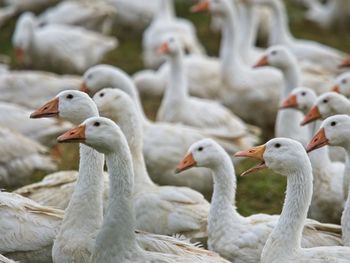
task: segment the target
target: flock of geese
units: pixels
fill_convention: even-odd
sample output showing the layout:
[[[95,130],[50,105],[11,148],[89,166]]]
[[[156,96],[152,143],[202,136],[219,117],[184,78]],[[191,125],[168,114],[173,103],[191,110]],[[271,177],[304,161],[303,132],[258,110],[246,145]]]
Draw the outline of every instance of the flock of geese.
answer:
[[[211,28],[222,33],[219,57],[208,56],[191,21],[176,16],[173,0],[142,1],[138,0],[30,0],[26,1],[6,0],[0,11],[0,26],[18,16],[12,38],[16,61],[27,70],[10,70],[5,56],[0,59],[0,185],[15,191],[0,191],[0,262],[45,263],[110,263],[202,262],[269,263],[350,262],[350,72],[350,58],[340,51],[317,42],[295,38],[291,32],[283,0],[202,0],[191,7],[191,13],[208,12],[211,16]],[[259,164],[241,174],[246,175],[266,167],[287,178],[287,189],[281,215],[256,214],[246,217],[240,214],[236,207],[236,175],[234,165],[241,161],[241,157],[257,159]],[[126,27],[143,32],[142,55],[145,68],[131,76],[116,66],[98,63],[111,51],[117,48],[119,41],[111,34],[116,27]],[[322,3],[316,0],[299,1],[308,8],[305,16],[324,27],[334,27],[350,21],[349,0],[332,0]],[[79,143],[79,171],[57,171],[57,159],[63,155],[57,143]],[[143,96],[162,100],[154,122],[146,116],[141,100]],[[275,138],[258,147],[259,135],[273,127]],[[40,181],[30,184],[36,170],[48,174]],[[268,38],[268,48],[256,47],[257,38]],[[203,198],[210,195],[212,201]]]

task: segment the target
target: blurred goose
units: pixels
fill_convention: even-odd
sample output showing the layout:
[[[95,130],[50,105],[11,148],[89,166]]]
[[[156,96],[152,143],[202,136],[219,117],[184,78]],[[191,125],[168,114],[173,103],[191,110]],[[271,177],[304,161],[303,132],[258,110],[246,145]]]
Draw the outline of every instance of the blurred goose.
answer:
[[[176,36],[169,36],[159,48],[159,52],[167,55],[170,65],[170,74],[168,84],[157,115],[157,121],[163,122],[180,123],[188,126],[192,126],[204,131],[205,133],[214,135],[220,138],[241,138],[247,140],[247,144],[252,144],[253,138],[249,139],[248,129],[243,122],[226,108],[217,102],[188,96],[187,83],[185,77],[183,65],[183,48],[181,43]]]
[[[294,38],[289,30],[288,19],[283,1],[277,0],[255,0],[256,4],[269,6],[273,12],[273,22],[271,26],[271,32],[269,41],[269,45],[283,45],[289,48],[299,60],[308,62],[320,66],[329,72],[336,72],[338,64],[344,59],[345,54],[335,49],[317,42],[313,41]]]
[[[30,114],[31,110],[12,103],[0,102],[0,126],[5,126],[13,130],[17,131],[26,136],[45,145],[50,146],[56,143],[57,136],[68,129],[72,127],[70,123],[66,122],[59,121],[55,119],[47,120],[34,121],[29,119]]]
[[[69,89],[79,89],[81,78],[77,76],[69,75],[57,75],[53,73],[37,71],[30,71],[23,70],[19,71],[10,71],[5,74],[0,74],[0,92],[1,94],[0,101],[3,101],[17,104],[25,107],[34,109],[40,106],[61,91]]]
[[[116,48],[118,42],[115,38],[104,36],[98,33],[86,30],[82,28],[78,27],[51,24],[40,27],[37,26],[38,21],[32,13],[25,13],[18,19],[12,41],[13,45],[16,50],[16,54],[17,60],[37,69],[42,69],[56,71],[62,73],[82,73],[88,68],[100,61],[106,53]]]
[[[313,191],[313,180],[311,163],[303,146],[298,142],[294,140],[286,138],[275,138],[262,145],[237,154],[239,156],[252,157],[261,161],[261,164],[248,170],[245,174],[254,171],[260,170],[267,167],[282,175],[287,177],[287,187],[285,200],[282,211],[277,224],[268,238],[261,254],[261,263],[267,263],[294,262],[346,262],[350,261],[350,248],[339,246],[331,246],[307,248],[302,248],[301,243],[303,229],[306,221],[307,212],[310,205]]]
[[[326,118],[323,122],[320,128],[310,142],[307,148],[309,152],[327,145],[331,145],[343,147],[346,151],[348,156],[350,156],[349,141],[350,121],[350,117],[347,115],[337,115]],[[350,218],[350,196],[348,193],[348,197],[345,206],[341,221],[342,229],[342,238],[345,246],[350,246],[350,224],[349,226]],[[350,169],[349,164],[346,168],[347,176],[349,175]],[[321,149],[315,152],[322,150]],[[349,189],[346,190],[349,191]]]
[[[0,192],[0,214],[1,218],[0,229],[1,234],[0,243],[0,253],[10,258],[21,262],[38,263],[52,262],[51,255],[51,250],[54,239],[59,229],[63,215],[63,211],[40,205],[29,199],[13,193]]]
[[[210,10],[213,16],[218,16],[224,21],[222,29],[222,36],[220,56],[221,61],[222,87],[220,90],[220,97],[223,104],[231,109],[237,115],[247,122],[266,127],[273,125],[277,110],[279,90],[283,87],[283,76],[277,70],[269,68],[253,69],[242,61],[239,48],[239,33],[240,35],[239,24],[235,4],[228,0],[204,0],[191,9],[196,12]],[[259,107],[259,111],[251,111]]]
[[[196,30],[193,24],[189,21],[181,18],[177,18],[175,15],[173,0],[159,0],[159,9],[152,22],[148,28],[144,31],[142,44],[143,48],[143,56],[144,64],[149,68],[157,68],[165,61],[165,57],[157,52],[167,34],[175,35],[183,45],[187,53],[192,54],[202,54],[204,50],[196,36]]]
[[[57,141],[64,142],[80,142],[96,149],[101,153],[105,154],[108,171],[110,175],[110,197],[108,211],[104,218],[102,226],[97,234],[90,262],[160,262],[227,262],[214,253],[210,254],[204,250],[200,251],[196,254],[189,252],[185,255],[177,255],[166,253],[145,251],[137,242],[135,232],[135,212],[132,200],[134,186],[133,182],[134,174],[132,156],[127,141],[119,127],[112,121],[108,119],[99,117],[92,117],[83,122],[82,124],[59,137]]]
[[[309,217],[323,222],[338,223],[343,209],[344,201],[343,184],[344,164],[340,162],[333,162],[330,160],[328,147],[324,147],[323,149],[309,154],[310,161],[312,166],[314,179],[313,184],[313,195],[308,215]],[[286,99],[282,102],[281,107],[283,109],[291,108],[300,111],[305,114],[309,111],[316,100],[317,97],[314,91],[308,88],[299,87],[294,89]],[[314,122],[316,123],[307,126],[309,133],[309,141],[320,125],[320,122]],[[343,156],[346,155],[342,152]]]
[[[4,256],[0,254],[0,262],[3,263],[16,263],[16,262],[12,260],[7,258]]]
[[[350,72],[346,72],[342,74],[341,74],[335,79],[333,88],[331,90],[339,93],[347,97],[348,99],[350,96]]]
[[[106,87],[110,87],[120,89],[126,92],[135,102],[143,123],[144,131],[144,135],[143,150],[148,172],[155,182],[162,185],[170,185],[187,186],[206,194],[210,194],[212,190],[212,175],[208,169],[200,169],[197,171],[190,171],[186,172],[186,176],[179,176],[174,173],[174,168],[179,160],[183,155],[191,144],[210,135],[196,129],[178,124],[164,123],[155,123],[151,121],[145,116],[137,90],[129,76],[121,70],[112,66],[106,65],[99,65],[91,68],[84,75],[83,80],[82,89],[92,95]],[[240,140],[228,140],[218,139],[219,143],[231,154],[242,148]]]
[[[234,168],[231,160],[225,151],[214,141],[210,139],[204,139],[193,144],[184,158],[177,167],[178,172],[194,167],[206,167],[212,169],[214,178],[214,192],[212,198],[208,221],[208,245],[209,249],[215,251],[232,262],[259,262],[261,251],[269,235],[273,228],[277,223],[279,217],[274,215],[258,214],[247,217],[241,216],[236,209],[235,205],[236,177]],[[316,245],[339,244],[339,239],[334,236],[333,233],[321,230],[324,225],[310,219],[305,227],[302,242],[304,247],[312,247]],[[320,231],[316,229],[320,226]]]
[[[55,170],[57,168],[55,162],[47,155],[48,149],[40,144],[28,138],[13,130],[4,127],[0,127],[0,183],[3,187],[7,186],[11,187],[16,186],[23,185],[30,182],[31,180],[30,176],[36,171],[44,171],[46,172]]]
[[[189,188],[169,186],[158,186],[149,177],[146,167],[142,151],[142,144],[143,138],[142,123],[134,103],[130,97],[122,91],[117,89],[104,89],[96,93],[93,98],[97,106],[101,116],[108,117],[117,123],[125,135],[132,155],[135,178],[134,183],[134,202],[136,214],[136,228],[144,231],[161,234],[170,234],[179,233],[191,238],[200,238],[207,237],[207,217],[209,209],[209,204],[201,194]]]
[[[105,3],[105,1],[100,1],[96,3],[92,1],[83,1],[69,0],[67,1],[63,1],[56,6],[48,9],[38,17],[38,22],[43,25],[50,24],[64,24],[80,26],[85,27],[85,28],[107,34],[111,32],[112,27],[113,23],[113,19],[116,15],[117,11],[115,7],[110,4]]]

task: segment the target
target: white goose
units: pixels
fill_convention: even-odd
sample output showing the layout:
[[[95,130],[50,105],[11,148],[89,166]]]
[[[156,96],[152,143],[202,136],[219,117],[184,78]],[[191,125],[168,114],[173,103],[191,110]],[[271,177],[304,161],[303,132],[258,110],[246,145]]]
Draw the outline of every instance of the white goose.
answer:
[[[345,54],[335,49],[314,41],[299,39],[294,38],[289,30],[288,19],[283,1],[277,0],[255,0],[256,4],[269,6],[273,12],[273,21],[271,26],[269,44],[272,45],[283,45],[289,48],[296,56],[299,60],[308,62],[312,64],[320,66],[329,72],[336,72],[338,64],[343,60]]]
[[[50,24],[63,24],[70,25],[81,26],[87,29],[97,31],[102,33],[107,34],[111,32],[113,23],[113,19],[116,15],[117,10],[113,5],[105,3],[107,1],[98,1],[98,3],[92,1],[88,1],[66,0],[68,1],[63,1],[54,7],[50,8],[43,13],[38,17],[38,22],[43,25]]]
[[[52,262],[51,255],[51,248],[55,237],[59,229],[63,215],[63,211],[47,207],[42,206],[29,199],[13,193],[0,192],[0,214],[1,218],[0,229],[1,234],[0,243],[0,253],[10,258],[21,262],[36,263],[43,263]]]
[[[31,13],[25,13],[18,19],[12,41],[16,51],[17,61],[38,69],[42,69],[56,71],[62,73],[82,73],[88,68],[98,63],[106,53],[116,48],[118,41],[114,38],[105,36],[96,32],[89,31],[79,27],[52,24],[41,27],[38,27],[36,17]]]
[[[298,142],[291,139],[283,138],[275,138],[260,146],[250,149],[238,154],[241,156],[253,157],[262,161],[262,163],[246,172],[259,170],[267,167],[282,175],[287,177],[287,185],[286,196],[282,211],[277,224],[267,240],[262,252],[261,259],[262,263],[296,262],[300,263],[313,262],[350,262],[350,247],[334,246],[306,248],[301,247],[302,232],[305,224],[307,213],[312,197],[313,187],[312,183],[313,179],[311,164],[304,147]]]
[[[134,203],[136,214],[136,228],[145,231],[153,233],[171,235],[169,234],[179,233],[191,238],[200,238],[207,237],[207,217],[209,209],[209,204],[201,194],[189,188],[169,186],[158,186],[149,177],[146,167],[142,151],[143,132],[142,123],[134,103],[130,97],[121,90],[108,88],[100,91],[93,97],[101,116],[110,118],[117,123],[125,135],[130,148],[133,160],[133,165],[135,177],[134,192]]]
[[[207,167],[212,169],[214,178],[214,189],[208,221],[208,245],[209,249],[215,251],[232,262],[259,262],[261,251],[270,233],[278,220],[278,216],[274,216],[263,214],[258,214],[247,217],[241,216],[236,209],[235,204],[236,177],[234,168],[231,160],[225,151],[214,141],[210,139],[205,139],[193,144],[185,157],[179,164],[177,168],[178,172],[188,169],[194,166],[199,167]],[[336,245],[340,241],[333,234],[316,230],[318,227],[322,228],[323,224],[310,220],[306,226],[302,243],[306,247],[311,247],[316,245],[316,243],[326,245],[332,244]]]
[[[82,89],[86,91],[91,95],[106,87],[118,88],[126,92],[133,99],[137,106],[143,123],[144,131],[144,136],[143,149],[148,171],[153,180],[157,183],[163,185],[170,185],[187,186],[206,194],[212,193],[212,177],[209,169],[200,169],[197,171],[190,171],[186,172],[187,176],[177,176],[174,172],[174,168],[179,160],[187,150],[191,144],[201,139],[210,136],[193,128],[183,126],[179,124],[163,123],[155,123],[149,120],[144,114],[139,96],[136,88],[128,75],[120,69],[107,65],[99,65],[91,68],[84,75]],[[219,142],[229,153],[233,153],[242,148],[239,140],[234,141],[230,140],[229,141],[219,140]]]
[[[4,127],[0,127],[0,183],[2,187],[8,186],[10,187],[22,185],[31,182],[31,175],[36,171],[44,171],[46,172],[53,171],[57,168],[55,162],[47,155],[48,149],[40,144],[24,136],[17,132]]]
[[[324,147],[323,149],[309,154],[310,161],[312,166],[314,179],[313,186],[313,195],[309,211],[309,217],[323,222],[338,223],[343,209],[344,201],[343,184],[344,164],[340,162],[333,162],[330,160],[328,147]],[[298,110],[306,114],[311,108],[317,97],[314,91],[308,88],[300,87],[293,90],[287,98],[281,104],[283,109],[290,108]],[[309,140],[321,123],[316,122],[312,125],[308,125],[309,133]]]
[[[144,64],[149,68],[158,68],[165,60],[164,55],[158,53],[158,48],[164,40],[164,37],[169,34],[177,36],[183,45],[186,51],[190,54],[200,54],[204,53],[204,49],[197,38],[196,34],[196,30],[193,24],[189,21],[175,16],[174,6],[173,0],[159,0],[159,9],[152,22],[148,28],[144,31],[142,43],[143,49],[143,56]]]
[[[61,91],[79,89],[81,78],[77,76],[65,75],[57,75],[53,73],[37,71],[30,71],[22,70],[20,71],[10,71],[4,74],[0,74],[0,91],[1,95],[0,100],[3,101],[17,104],[25,107],[34,109],[40,106]]]
[[[197,255],[189,253],[186,255],[177,255],[155,252],[149,252],[145,250],[138,245],[134,231],[135,225],[135,212],[132,200],[134,185],[134,173],[131,153],[126,140],[120,128],[112,121],[108,119],[100,117],[93,117],[88,119],[78,127],[69,131],[58,138],[59,142],[81,142],[96,149],[105,155],[108,169],[110,176],[110,194],[108,210],[106,216],[104,217],[103,224],[97,235],[92,253],[91,262],[173,262],[227,262],[216,255],[208,253],[202,250],[202,254]]]
[[[349,140],[350,122],[350,117],[347,115],[337,115],[326,118],[323,122],[319,130],[315,135],[310,142],[307,149],[310,151],[320,148],[326,145],[330,145],[343,147],[346,151],[348,156],[350,156]],[[342,238],[345,246],[350,246],[350,196],[348,193],[348,197],[345,206],[341,221],[342,229]],[[346,167],[347,177],[350,173],[350,168],[349,163]],[[321,149],[316,151],[323,150]]]
[[[344,73],[339,75],[334,81],[334,86],[332,89],[332,90],[341,94],[347,97],[348,99],[350,96],[350,72],[346,72]]]
[[[222,37],[220,53],[222,80],[222,87],[219,92],[221,100],[225,106],[229,107],[232,111],[244,120],[244,121],[262,126],[270,126],[274,123],[277,110],[279,90],[283,87],[283,76],[275,69],[268,68],[254,69],[243,63],[240,55],[239,44],[239,23],[235,4],[228,0],[206,0],[193,7],[193,10],[198,11],[210,10],[214,16],[219,16],[224,21],[222,29]],[[251,111],[258,107],[260,111]]]
[[[169,36],[159,48],[160,52],[167,55],[170,66],[170,75],[166,90],[157,114],[157,121],[163,122],[180,123],[184,125],[196,127],[208,134],[222,138],[241,138],[247,140],[247,144],[251,144],[254,139],[249,137],[248,129],[243,122],[226,108],[217,102],[188,96],[187,83],[185,77],[183,65],[183,48],[181,43],[176,36]]]

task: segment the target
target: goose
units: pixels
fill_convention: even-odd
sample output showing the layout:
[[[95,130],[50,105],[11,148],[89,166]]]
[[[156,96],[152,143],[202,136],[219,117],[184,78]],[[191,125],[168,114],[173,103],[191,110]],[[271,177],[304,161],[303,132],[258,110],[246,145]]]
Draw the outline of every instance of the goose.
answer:
[[[237,18],[237,11],[234,4],[228,0],[204,0],[191,9],[197,12],[208,10],[215,16],[219,16],[224,21],[222,29],[222,38],[220,52],[222,80],[222,87],[220,91],[221,102],[246,122],[263,127],[269,127],[274,124],[277,108],[279,91],[282,87],[283,83],[283,76],[278,70],[269,68],[253,69],[248,65],[244,64],[240,56],[239,43],[239,22]],[[259,108],[259,111],[252,112],[251,109]]]
[[[341,162],[332,162],[329,155],[329,151],[328,147],[324,147],[322,150],[310,153],[309,156],[313,171],[314,182],[313,183],[313,194],[308,216],[321,222],[338,223],[343,210],[344,200],[344,193],[339,189],[343,189],[343,176],[338,176],[344,174],[344,164]],[[299,87],[294,89],[286,99],[281,104],[283,109],[290,108],[301,111],[305,114],[310,110],[317,97],[314,91],[308,88],[303,87]],[[312,125],[308,125],[309,133],[309,141],[321,123],[316,122]],[[345,154],[342,151],[343,157]]]
[[[5,102],[14,103],[24,107],[34,109],[40,106],[61,91],[69,89],[70,90],[74,89],[78,90],[82,79],[78,76],[68,75],[59,75],[52,73],[40,71],[23,70],[19,71],[10,71],[4,74],[0,74],[0,91],[1,95],[0,100]]]
[[[350,72],[346,72],[341,74],[334,80],[334,85],[332,89],[332,91],[337,92],[347,97],[348,99],[350,96]]]
[[[30,114],[31,110],[12,103],[4,102],[0,102],[0,126],[5,126],[22,134],[46,146],[50,146],[56,143],[55,138],[60,134],[73,126],[70,123],[66,122],[59,121],[55,119],[47,120],[34,121],[29,119]]]
[[[33,140],[17,132],[6,127],[0,127],[0,183],[2,187],[11,187],[23,185],[30,182],[31,176],[35,171],[51,172],[57,169],[57,166],[55,162],[48,154],[48,149],[44,146]]]
[[[82,73],[88,68],[98,63],[106,53],[117,47],[117,39],[105,36],[96,32],[88,31],[83,28],[63,25],[50,24],[42,27],[38,27],[37,22],[37,18],[31,13],[28,12],[21,15],[17,22],[15,31],[12,39],[12,43],[16,51],[16,55],[18,63],[23,63],[36,69],[42,69],[55,71],[61,73]]]
[[[209,209],[209,204],[200,193],[189,188],[169,186],[158,186],[149,177],[146,167],[142,151],[143,132],[142,123],[134,103],[130,97],[122,91],[117,89],[103,89],[92,97],[97,106],[101,116],[110,118],[117,123],[125,135],[129,145],[133,159],[133,165],[135,177],[134,184],[134,203],[136,214],[136,228],[145,231],[158,234],[170,234],[179,233],[184,235],[189,238],[200,238],[207,237],[207,217]],[[113,104],[105,102],[113,99]]]
[[[106,181],[106,177],[99,168],[103,166],[103,156],[84,144],[82,153],[80,157],[82,161],[80,167],[80,172],[85,175],[77,178],[75,193],[72,195],[73,189],[72,184],[74,179],[66,183],[67,190],[72,189],[70,194],[64,193],[56,198],[71,198],[70,204],[66,210],[65,216],[62,223],[62,227],[56,238],[53,250],[53,257],[56,262],[71,262],[75,258],[79,262],[88,256],[92,252],[91,247],[97,232],[96,228],[102,217],[102,210],[99,204],[98,198],[102,199],[101,193],[103,190],[103,182]],[[98,111],[96,106],[92,100],[87,94],[77,91],[64,91],[59,94],[53,99],[31,114],[31,118],[37,118],[58,116],[75,123],[89,115],[98,115]],[[196,257],[208,258],[210,260],[216,256],[185,242],[170,237],[146,233],[137,231],[137,242],[143,248],[150,251],[165,253],[176,255],[192,255]],[[109,186],[104,191],[103,198],[105,207],[107,204]],[[85,222],[87,214],[91,215],[91,221]],[[94,183],[95,190],[91,192],[91,183]],[[65,177],[64,173],[60,175],[56,175],[56,182],[58,176]],[[89,198],[81,197],[84,192]],[[92,210],[94,211],[82,211],[82,209]],[[60,200],[56,202],[62,203],[64,201]],[[93,159],[93,154],[98,157]],[[97,178],[88,178],[92,176],[93,175]],[[81,201],[86,199],[86,203]],[[80,240],[80,238],[85,238],[85,240]],[[94,167],[88,167],[94,164]]]
[[[246,171],[245,174],[262,169],[267,167],[280,174],[287,177],[287,186],[286,195],[282,211],[277,224],[269,236],[263,249],[261,256],[261,263],[298,262],[348,262],[350,259],[350,248],[339,246],[332,246],[305,248],[301,247],[302,232],[305,224],[307,213],[312,197],[313,180],[311,163],[302,144],[294,140],[287,138],[274,138],[265,144],[236,154],[238,156],[243,156],[255,158],[263,162],[259,165]]]
[[[111,120],[101,117],[91,117],[75,128],[58,137],[58,142],[80,142],[94,148],[105,155],[108,171],[110,175],[110,197],[107,214],[104,218],[101,229],[98,231],[90,262],[193,262],[227,262],[214,253],[212,254],[202,250],[203,254],[193,255],[189,253],[186,255],[175,255],[167,253],[153,252],[146,251],[137,244],[135,233],[135,212],[132,200],[134,185],[134,171],[132,161],[132,156],[127,141],[119,127]]]
[[[326,71],[336,73],[338,64],[344,59],[345,54],[333,48],[314,41],[294,38],[289,30],[288,19],[283,1],[277,0],[255,0],[256,4],[261,5],[269,6],[273,12],[273,21],[271,25],[271,32],[269,41],[269,45],[283,45],[289,48],[299,61],[306,61],[314,65],[319,65]]]
[[[295,88],[301,85],[301,76],[300,69],[298,68],[296,59],[290,51],[282,46],[276,46],[274,47],[270,47],[261,58],[256,67],[268,65],[278,68],[283,73],[284,79],[284,86],[281,91],[280,99],[281,103],[289,94]],[[301,112],[290,109],[285,109],[277,113],[275,128],[275,137],[282,137],[291,138],[301,142],[304,146],[308,142],[310,135],[308,129],[299,125],[304,116]]]
[[[72,25],[81,26],[87,29],[107,34],[111,32],[113,21],[113,19],[116,15],[117,10],[113,5],[105,3],[107,1],[99,1],[97,4],[92,1],[83,1],[70,0],[66,1],[63,1],[54,7],[50,8],[43,13],[38,17],[38,22],[43,25],[50,24],[65,24]]]
[[[0,262],[3,263],[16,263],[16,262],[12,260],[7,258],[4,256],[0,254]]]
[[[326,92],[318,97],[312,108],[310,110],[305,116],[301,124],[304,125],[319,119],[324,119],[330,116],[338,114],[350,114],[350,103],[348,99],[344,96],[335,92]]]
[[[174,168],[179,160],[187,150],[192,143],[209,136],[203,132],[196,129],[177,124],[167,123],[155,123],[151,121],[145,116],[137,90],[129,76],[123,70],[107,65],[98,65],[89,69],[84,75],[81,90],[88,92],[91,95],[106,87],[118,88],[126,92],[135,102],[143,123],[144,131],[143,151],[148,171],[153,181],[161,185],[168,185],[187,186],[207,195],[212,193],[212,177],[209,169],[198,169],[198,171],[186,171],[184,176],[177,176],[174,172]],[[242,148],[238,139],[237,141],[218,139],[219,143],[231,154]]]
[[[143,59],[144,63],[147,68],[157,68],[165,61],[165,57],[157,52],[158,48],[164,40],[164,37],[169,34],[176,35],[183,45],[185,50],[190,54],[200,54],[204,53],[204,49],[197,38],[196,34],[196,30],[193,24],[189,21],[175,16],[174,6],[173,0],[159,0],[159,9],[157,12],[148,28],[144,31],[142,40],[143,54]]]
[[[52,262],[51,255],[51,249],[53,241],[59,229],[64,212],[53,208],[42,206],[31,200],[14,193],[4,192],[0,192],[0,201],[1,207],[0,211],[1,219],[0,229],[1,233],[0,244],[0,253],[7,257],[21,262],[36,263],[41,263]]]
[[[241,138],[245,137],[249,145],[249,138],[248,130],[243,121],[230,112],[227,108],[216,102],[199,98],[189,96],[183,66],[183,47],[178,38],[174,36],[169,36],[159,48],[159,52],[167,55],[170,65],[170,74],[168,84],[155,120],[162,122],[180,123],[184,125],[195,127],[205,132],[205,133],[224,138]]]
[[[226,152],[214,140],[206,138],[195,143],[190,147],[186,155],[177,167],[177,173],[193,167],[205,167],[209,168],[213,171],[214,183],[214,192],[211,201],[211,206],[208,218],[208,245],[209,249],[214,251],[232,262],[259,262],[261,252],[268,237],[274,226],[277,224],[278,216],[263,214],[258,214],[247,217],[241,216],[236,209],[235,203],[236,181],[235,171],[230,158]],[[339,240],[329,233],[315,230],[323,225],[310,219],[305,227],[303,241],[303,246],[310,247],[320,244],[326,245],[333,244],[339,244]]]
[[[350,123],[350,117],[347,115],[335,115],[325,119],[322,124],[319,130],[311,140],[307,148],[308,153],[309,152],[319,148],[323,147],[327,145],[333,145],[343,147],[346,151],[349,157],[350,150],[348,146],[348,138]],[[350,214],[350,196],[348,193],[348,197],[346,202],[344,211],[341,219],[342,233],[342,238],[345,246],[350,246],[350,230],[349,226]],[[346,176],[349,177],[349,171],[350,167],[347,163],[346,170]],[[349,189],[346,190],[349,191]]]

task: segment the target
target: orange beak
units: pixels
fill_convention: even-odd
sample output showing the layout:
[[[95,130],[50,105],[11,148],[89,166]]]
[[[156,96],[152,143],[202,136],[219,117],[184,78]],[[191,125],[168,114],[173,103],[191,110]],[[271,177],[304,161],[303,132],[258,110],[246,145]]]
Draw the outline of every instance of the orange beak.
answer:
[[[196,166],[196,162],[193,157],[192,153],[188,153],[183,159],[177,166],[175,172],[178,173],[179,173],[188,169],[192,167]]]
[[[18,63],[19,61],[19,63],[23,62],[24,58],[24,54],[25,54],[23,49],[21,48],[15,48],[15,56]]]
[[[349,67],[350,65],[350,56],[348,56],[338,67],[340,68]]]
[[[66,132],[62,135],[57,138],[57,141],[60,143],[81,143],[85,142],[85,125],[81,125],[77,127],[70,130]]]
[[[302,122],[301,123],[302,127],[303,126],[307,124],[316,120],[321,119],[322,116],[321,115],[317,106],[313,106],[310,111],[306,114]]]
[[[256,166],[249,169],[241,174],[241,176],[244,176],[253,172],[255,172],[266,168],[267,167],[264,160],[263,155],[265,151],[266,147],[265,145],[261,145],[252,148],[245,151],[240,151],[238,152],[233,156],[238,157],[250,157],[256,159],[263,161],[262,162]]]
[[[316,149],[320,148],[329,144],[328,140],[326,136],[324,128],[321,128],[315,135],[311,140],[306,149],[308,153]]]
[[[79,90],[88,94],[89,94],[90,90],[89,89],[85,83],[86,82],[82,82],[80,86],[80,89]]]
[[[259,62],[252,67],[255,68],[256,68],[269,65],[268,61],[268,57],[265,55],[258,61]]]
[[[338,85],[335,85],[332,89],[333,92],[340,93],[340,89]]]
[[[297,101],[297,96],[293,94],[290,95],[290,96],[283,101],[280,107],[281,109],[292,108],[296,108],[298,104]]]
[[[209,1],[207,0],[203,0],[205,1],[202,1],[191,7],[190,10],[193,13],[195,13],[207,11],[209,10]]]
[[[163,42],[165,43],[162,43],[157,52],[159,53],[157,54],[165,54],[169,52],[169,47],[167,42]]]
[[[59,99],[60,98],[56,97],[55,98],[46,103],[30,115],[30,118],[37,118],[50,117],[54,117],[58,116],[59,112],[58,105],[59,107]]]

